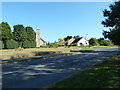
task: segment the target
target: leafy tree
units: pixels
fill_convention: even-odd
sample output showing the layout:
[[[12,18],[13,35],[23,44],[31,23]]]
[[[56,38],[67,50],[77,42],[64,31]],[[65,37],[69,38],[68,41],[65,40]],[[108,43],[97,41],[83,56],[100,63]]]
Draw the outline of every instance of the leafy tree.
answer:
[[[78,35],[73,37],[76,38],[74,39],[79,38],[81,37]]]
[[[99,38],[98,41],[98,43],[102,41],[103,40],[105,39],[103,38]]]
[[[13,37],[14,35],[14,40],[22,44],[23,41],[27,40],[28,37],[25,29],[23,25],[15,25],[13,26],[14,30]]]
[[[99,45],[98,40],[96,38],[92,38],[89,40],[89,44],[92,46]]]
[[[32,27],[29,26],[24,29],[26,29],[27,37],[28,35],[27,40],[31,41],[29,42],[35,41],[35,33]]]
[[[7,40],[6,43],[6,48],[9,49],[13,49],[18,48],[19,45],[18,42],[17,42],[14,40]]]
[[[6,44],[5,44],[7,40],[9,40],[13,39],[13,34],[11,29],[8,23],[6,22],[2,22],[0,25],[0,31],[1,29],[0,35],[1,37],[2,36],[2,40],[5,45],[5,49],[6,48]],[[2,35],[1,35],[1,34],[2,34]]]
[[[72,38],[72,36],[68,36],[63,39],[66,41]]]
[[[65,43],[64,38],[59,38],[58,41],[58,45],[64,45],[64,41]]]
[[[109,6],[110,10],[104,9],[103,14],[104,17],[106,17],[104,21],[102,21],[102,23],[104,26],[109,28],[109,31],[103,31],[103,33],[104,37],[109,39],[113,41],[112,42],[116,45],[120,45],[120,1],[116,2],[114,4],[110,4]]]

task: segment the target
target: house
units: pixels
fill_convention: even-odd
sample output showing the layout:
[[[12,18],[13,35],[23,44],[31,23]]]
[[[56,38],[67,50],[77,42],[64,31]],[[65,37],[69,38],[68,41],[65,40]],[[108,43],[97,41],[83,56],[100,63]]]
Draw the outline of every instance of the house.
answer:
[[[65,42],[65,47],[66,45],[69,46],[88,46],[89,45],[89,41],[82,37],[78,38],[72,38],[69,40]]]
[[[38,28],[36,31],[36,47],[45,46],[46,46],[47,42],[40,37],[40,30]]]

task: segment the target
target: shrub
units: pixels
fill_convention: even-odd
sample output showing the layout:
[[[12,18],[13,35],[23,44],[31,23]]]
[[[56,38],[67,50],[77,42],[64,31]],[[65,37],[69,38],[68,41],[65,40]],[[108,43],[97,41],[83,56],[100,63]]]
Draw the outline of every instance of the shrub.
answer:
[[[112,46],[114,44],[110,41],[106,40],[102,40],[98,43],[101,45],[106,46]]]
[[[4,47],[4,45],[2,41],[0,41],[0,49],[3,49]]]
[[[31,45],[30,41],[26,40],[24,41],[23,42],[22,47],[25,48],[30,48],[31,46]]]
[[[18,41],[17,43],[15,40],[8,40],[6,43],[6,48],[9,49],[14,49],[19,47]]]
[[[89,40],[89,44],[92,46],[99,45],[98,40],[96,38],[92,38]]]
[[[47,46],[42,46],[41,44],[40,48],[47,48]]]
[[[31,44],[31,48],[35,48],[36,46],[36,41],[32,41]]]

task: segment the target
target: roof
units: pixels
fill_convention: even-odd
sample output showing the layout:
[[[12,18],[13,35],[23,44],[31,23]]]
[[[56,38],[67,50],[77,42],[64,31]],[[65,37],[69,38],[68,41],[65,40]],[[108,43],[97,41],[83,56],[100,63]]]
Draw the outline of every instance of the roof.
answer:
[[[79,37],[81,38],[77,38],[71,43],[76,43],[81,39],[84,37]]]
[[[40,37],[41,40],[45,43],[47,42]]]
[[[72,39],[68,40],[68,46],[69,44],[70,46],[71,42],[72,44],[75,39],[76,38],[70,38]]]

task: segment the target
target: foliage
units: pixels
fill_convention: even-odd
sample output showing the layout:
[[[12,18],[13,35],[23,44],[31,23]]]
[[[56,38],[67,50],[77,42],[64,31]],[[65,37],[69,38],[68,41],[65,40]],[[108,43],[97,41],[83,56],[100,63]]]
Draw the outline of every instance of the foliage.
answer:
[[[99,38],[98,41],[99,44],[103,46],[112,46],[113,45],[112,41],[108,40],[106,40],[103,38]]]
[[[110,4],[109,6],[110,10],[105,9],[103,12],[103,16],[106,17],[104,21],[102,21],[102,23],[104,26],[109,28],[109,31],[103,31],[103,33],[104,37],[109,39],[113,41],[112,42],[116,45],[120,45],[120,1],[116,2],[114,4]]]
[[[4,44],[7,40],[11,40],[13,38],[13,34],[11,29],[9,25],[7,22],[3,22],[0,24],[0,30],[1,30],[0,36],[2,36],[2,40]],[[2,35],[1,35],[2,34]]]
[[[36,46],[36,41],[31,41],[31,48],[35,48]]]
[[[59,46],[58,42],[55,41],[54,43],[49,43],[49,46],[47,47],[52,48],[57,48]]]
[[[6,48],[9,49],[14,49],[19,47],[18,42],[15,42],[17,41],[10,39],[12,40],[7,40],[6,43]]]
[[[76,38],[74,39],[79,38],[81,37],[78,35],[73,37]]]
[[[104,38],[100,38],[99,37],[98,42],[102,42],[100,41],[105,40]]]
[[[111,41],[107,40],[102,40],[98,43],[101,45],[106,46],[112,46],[113,44]]]
[[[32,41],[36,40],[35,39],[35,33],[32,27],[28,26],[25,28],[27,35],[27,40]]]
[[[92,38],[89,40],[89,44],[92,46],[99,45],[98,40],[96,38]]]
[[[65,43],[64,38],[59,38],[57,43],[58,43],[59,46],[64,46],[64,41]]]
[[[67,41],[72,38],[72,36],[68,36],[63,39],[66,41]]]
[[[30,48],[31,46],[31,45],[30,41],[26,40],[24,42],[23,40],[22,47],[25,48]]]
[[[3,49],[4,47],[4,45],[2,41],[0,41],[0,49]]]
[[[14,27],[14,31],[13,35],[14,33],[13,37],[14,35],[14,40],[19,41],[17,42],[22,42],[26,40],[27,40],[28,37],[25,29],[23,25],[16,25],[12,26]]]
[[[63,42],[64,42],[64,38],[59,38],[58,41]]]

